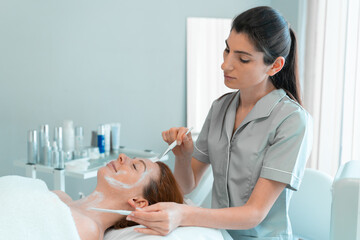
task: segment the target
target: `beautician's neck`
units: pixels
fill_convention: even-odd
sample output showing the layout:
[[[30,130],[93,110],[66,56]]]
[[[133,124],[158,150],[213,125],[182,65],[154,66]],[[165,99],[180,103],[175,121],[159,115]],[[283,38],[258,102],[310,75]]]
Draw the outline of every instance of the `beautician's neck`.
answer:
[[[257,85],[249,88],[244,89],[240,89],[240,104],[239,108],[246,109],[252,109],[259,100],[266,95],[272,91],[276,89],[269,79],[266,83]]]

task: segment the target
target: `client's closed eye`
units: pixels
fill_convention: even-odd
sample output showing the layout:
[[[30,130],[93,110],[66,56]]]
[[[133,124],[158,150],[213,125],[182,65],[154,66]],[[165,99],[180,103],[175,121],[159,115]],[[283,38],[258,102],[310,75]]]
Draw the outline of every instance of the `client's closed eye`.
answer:
[[[133,164],[134,169],[139,170],[141,170],[142,169],[144,173],[146,171],[147,167],[146,162],[145,164],[144,160],[136,158],[134,158],[134,160],[138,160],[134,163]]]

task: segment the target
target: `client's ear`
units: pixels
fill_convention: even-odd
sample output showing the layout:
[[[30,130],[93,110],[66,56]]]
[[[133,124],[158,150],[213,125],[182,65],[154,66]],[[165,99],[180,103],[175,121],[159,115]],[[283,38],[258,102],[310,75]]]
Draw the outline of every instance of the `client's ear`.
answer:
[[[130,199],[129,198],[128,203],[134,208],[142,208],[148,206],[149,204],[147,200],[141,197],[135,197]]]

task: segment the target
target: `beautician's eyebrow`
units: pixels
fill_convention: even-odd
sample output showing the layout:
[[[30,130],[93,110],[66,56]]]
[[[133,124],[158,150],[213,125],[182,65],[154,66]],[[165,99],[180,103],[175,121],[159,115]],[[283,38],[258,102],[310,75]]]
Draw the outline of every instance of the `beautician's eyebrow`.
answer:
[[[243,54],[250,56],[252,56],[250,53],[243,51],[236,50],[233,52]],[[226,46],[229,50],[229,47],[227,41],[228,40],[225,40]]]

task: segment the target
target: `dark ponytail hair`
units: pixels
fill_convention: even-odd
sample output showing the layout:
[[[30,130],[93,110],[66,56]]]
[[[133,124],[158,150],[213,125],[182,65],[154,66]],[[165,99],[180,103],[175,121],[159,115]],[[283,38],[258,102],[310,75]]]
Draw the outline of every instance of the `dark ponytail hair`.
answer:
[[[300,90],[298,70],[296,37],[293,31],[283,17],[277,11],[270,7],[263,6],[250,9],[237,16],[233,21],[231,29],[236,31],[238,33],[246,33],[255,46],[257,50],[264,53],[264,63],[268,65],[273,64],[277,57],[281,56],[285,58],[285,63],[283,67],[280,71],[270,78],[273,84],[278,89],[283,88],[289,97],[301,104]]]

